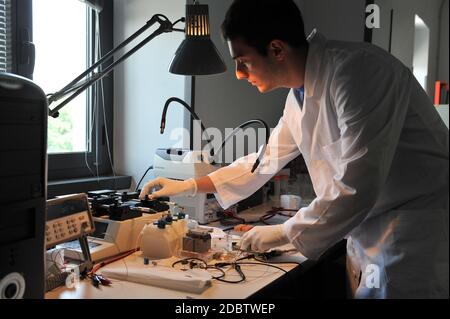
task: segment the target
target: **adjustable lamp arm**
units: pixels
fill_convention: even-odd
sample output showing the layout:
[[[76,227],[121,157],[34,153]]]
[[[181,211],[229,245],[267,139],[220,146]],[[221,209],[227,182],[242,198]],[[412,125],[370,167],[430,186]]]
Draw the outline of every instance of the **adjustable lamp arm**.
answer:
[[[166,116],[169,105],[173,102],[177,102],[182,105],[188,110],[191,115],[191,117],[198,121],[200,121],[201,124],[202,134],[205,134],[206,136],[207,141],[210,142],[210,138],[206,131],[206,129],[203,123],[193,109],[184,101],[183,100],[176,97],[170,97],[166,102],[163,109],[161,120],[160,129],[160,133],[163,134],[165,129],[166,123]]]
[[[182,18],[173,23],[166,17],[160,14],[156,14],[141,28],[115,48],[109,52],[103,57],[59,91],[53,94],[48,95],[48,104],[50,105],[72,92],[74,92],[54,108],[49,110],[49,116],[56,118],[59,116],[59,110],[96,82],[107,75],[118,65],[140,49],[149,42],[160,34],[174,31],[183,32],[185,30],[174,28],[174,26],[179,22],[184,22],[184,18]],[[118,59],[110,64],[105,69],[95,73],[84,82],[79,82],[85,77],[112,57],[116,52],[124,47],[145,31],[154,25],[155,23],[159,23],[159,28]]]

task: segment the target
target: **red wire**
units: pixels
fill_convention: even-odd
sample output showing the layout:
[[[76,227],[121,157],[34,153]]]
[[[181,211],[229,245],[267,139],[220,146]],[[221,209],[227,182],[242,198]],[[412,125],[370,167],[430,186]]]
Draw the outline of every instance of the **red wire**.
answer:
[[[110,259],[103,261],[100,263],[95,265],[89,274],[90,275],[94,274],[101,268],[107,265],[116,261],[125,258],[138,250],[134,249],[129,251],[128,251],[115,256]]]

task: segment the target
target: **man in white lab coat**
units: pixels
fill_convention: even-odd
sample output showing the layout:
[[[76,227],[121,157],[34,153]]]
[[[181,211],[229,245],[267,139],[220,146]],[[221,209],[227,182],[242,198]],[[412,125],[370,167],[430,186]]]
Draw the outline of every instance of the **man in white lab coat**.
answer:
[[[357,282],[356,298],[448,298],[449,210],[449,148],[448,131],[429,99],[408,68],[388,53],[370,44],[329,41],[316,30],[306,39],[300,11],[292,0],[235,0],[227,13],[222,30],[236,64],[237,79],[245,79],[263,93],[279,88],[290,88],[283,115],[271,136],[262,163],[253,174],[251,169],[258,154],[251,154],[205,177],[196,180],[178,181],[159,179],[149,182],[142,191],[142,196],[157,186],[163,187],[151,197],[214,192],[220,204],[225,208],[249,196],[261,187],[280,169],[300,154],[305,158],[317,198],[282,225],[255,227],[245,235],[242,241],[242,248],[262,251],[290,242],[306,257],[316,259],[328,248],[346,237],[350,279]]]

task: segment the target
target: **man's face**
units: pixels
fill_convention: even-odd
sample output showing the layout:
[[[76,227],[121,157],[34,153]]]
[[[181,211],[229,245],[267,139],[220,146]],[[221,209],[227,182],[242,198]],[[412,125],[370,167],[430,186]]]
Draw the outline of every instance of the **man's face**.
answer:
[[[231,55],[236,64],[236,70],[235,70],[237,79],[242,80],[246,80],[254,86],[256,86],[261,93],[265,93],[279,87],[277,80],[276,64],[270,53],[266,56],[261,55],[257,50],[245,43],[241,38],[228,41],[230,52]]]

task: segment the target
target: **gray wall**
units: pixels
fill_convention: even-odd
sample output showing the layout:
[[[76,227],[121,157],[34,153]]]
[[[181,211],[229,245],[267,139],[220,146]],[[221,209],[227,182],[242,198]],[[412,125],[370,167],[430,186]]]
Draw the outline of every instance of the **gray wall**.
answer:
[[[392,32],[392,46],[391,53],[404,63],[407,67],[412,68],[413,64],[414,42],[414,20],[415,14],[419,15],[425,23],[430,28],[430,44],[427,89],[428,94],[432,97],[434,94],[434,82],[437,77],[436,71],[438,68],[439,54],[438,50],[439,32],[440,27],[439,20],[439,16],[442,0],[431,0],[427,1],[419,0],[376,0],[375,3],[380,6],[381,12],[381,29],[374,29],[373,36],[373,43],[387,50],[388,50],[390,22],[390,10],[394,9]],[[448,36],[447,38],[447,48],[448,46]]]
[[[226,43],[223,42],[220,35],[220,26],[224,18],[226,12],[232,1],[230,0],[209,0],[201,2],[209,4],[212,39],[225,60],[227,67],[227,72],[223,74],[203,77],[197,77],[196,104],[196,110],[206,127],[216,127],[220,129],[235,127],[247,120],[254,118],[260,118],[266,121],[270,127],[274,127],[277,123],[283,111],[285,98],[287,94],[288,90],[279,90],[265,95],[261,94],[253,87],[245,81],[238,81],[235,76],[235,65],[230,56]]]
[[[208,0],[201,2],[209,4],[211,19],[212,39],[221,53],[227,65],[228,71],[224,74],[205,77],[197,77],[196,104],[196,111],[207,127],[216,127],[222,130],[235,127],[247,120],[254,118],[260,118],[266,121],[269,126],[273,128],[277,123],[283,111],[288,90],[283,89],[265,94],[261,93],[245,81],[238,81],[235,76],[235,65],[231,58],[227,47],[220,37],[220,26],[227,10],[233,0]],[[296,0],[303,14],[305,22],[305,29],[308,34],[315,26],[330,39],[356,41],[363,41],[364,32],[365,0],[348,0],[344,1],[326,0]]]
[[[159,132],[161,113],[165,101],[171,96],[184,97],[184,77],[170,74],[167,69],[176,49],[184,37],[183,33],[161,34],[132,56],[121,66],[114,71],[115,88],[114,107],[114,156],[117,173],[133,176],[137,181],[145,170],[153,161],[153,155],[156,148],[169,146],[173,144],[169,139],[169,133],[174,127],[183,127],[183,112],[181,108],[174,105],[169,110],[166,133],[162,137]],[[184,16],[184,0],[149,1],[145,0],[114,0],[114,40],[116,46],[144,25],[155,14],[160,13],[165,15],[173,21]],[[143,34],[135,43],[147,36],[157,27],[155,26]]]
[[[187,102],[189,95],[185,87],[190,79],[170,74],[167,69],[174,52],[183,38],[182,34],[173,33],[160,36],[148,44],[115,71],[115,106],[114,153],[117,173],[132,175],[135,180],[139,179],[146,167],[152,163],[154,150],[159,147],[167,147],[174,143],[168,139],[170,130],[183,125],[183,114],[181,106],[174,104],[169,111],[168,127],[164,136],[159,135],[159,124],[161,112],[164,103],[170,96],[184,97]],[[219,27],[232,0],[205,0],[200,3],[208,3],[211,17],[212,39],[223,56],[228,68],[227,72],[220,75],[197,77],[196,93],[196,110],[206,126],[222,129],[234,127],[251,118],[262,118],[272,127],[276,125],[283,111],[287,90],[280,90],[263,95],[245,81],[239,81],[235,78],[234,67],[226,45],[222,42],[219,31]],[[316,27],[330,39],[357,41],[363,41],[364,11],[365,0],[348,0],[344,1],[326,0],[296,0],[303,13],[306,33]],[[183,15],[185,0],[150,1],[146,0],[114,0],[115,22],[114,36],[116,45],[140,28],[154,13],[162,13],[174,20]],[[151,173],[146,180],[152,177]]]
[[[308,34],[315,27],[329,39],[347,41],[364,41],[365,7],[365,0],[298,0],[299,7],[302,11],[305,24],[305,30]]]

